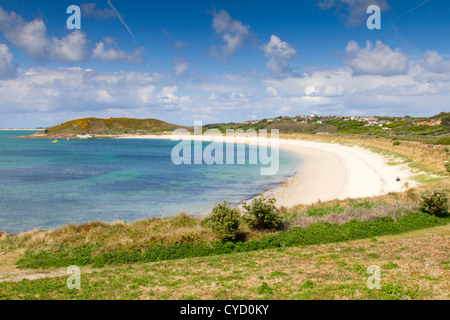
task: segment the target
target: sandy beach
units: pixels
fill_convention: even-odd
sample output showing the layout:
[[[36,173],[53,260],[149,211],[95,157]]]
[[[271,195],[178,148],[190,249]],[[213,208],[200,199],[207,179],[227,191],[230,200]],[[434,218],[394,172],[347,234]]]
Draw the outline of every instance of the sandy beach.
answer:
[[[385,157],[362,148],[346,146],[335,144],[296,140],[280,140],[280,149],[296,153],[307,161],[300,172],[286,182],[286,184],[279,187],[269,193],[277,198],[277,203],[288,207],[300,204],[311,204],[320,200],[325,201],[337,199],[368,197],[382,195],[391,192],[401,192],[417,184],[412,178],[413,174],[406,165],[388,165]],[[395,180],[399,177],[400,181]]]
[[[417,184],[412,178],[413,174],[406,165],[387,165],[388,159],[378,154],[362,148],[336,144],[297,140],[276,139],[280,149],[297,154],[302,158],[304,163],[299,172],[282,184],[268,191],[264,195],[276,198],[278,206],[284,206],[289,207],[300,204],[311,204],[319,201],[327,201],[337,199],[368,197],[386,194],[390,192],[401,192]],[[114,137],[125,139],[172,139],[171,135],[138,136],[126,135]],[[203,141],[208,142],[212,141],[235,142],[234,138],[222,136],[203,136]],[[248,138],[247,143],[258,143],[260,138]],[[193,140],[202,137],[190,136]],[[401,181],[395,181],[399,177]]]

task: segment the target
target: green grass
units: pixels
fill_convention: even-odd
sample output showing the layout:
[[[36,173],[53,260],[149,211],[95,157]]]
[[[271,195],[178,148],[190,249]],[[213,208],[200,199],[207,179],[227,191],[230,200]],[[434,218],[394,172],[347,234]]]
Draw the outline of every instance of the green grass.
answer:
[[[425,184],[429,184],[438,182],[443,181],[449,179],[449,177],[447,176],[431,176],[423,174],[424,175],[415,175],[413,179],[420,183]]]
[[[196,299],[216,299],[220,300],[247,299],[255,300],[264,299],[369,299],[392,300],[427,299],[449,299],[448,291],[449,279],[445,273],[448,267],[449,237],[436,236],[410,239],[400,239],[385,241],[369,242],[362,243],[352,242],[247,252],[177,260],[133,264],[124,266],[108,267],[98,270],[81,269],[81,290],[69,290],[66,285],[69,275],[42,279],[0,283],[0,299],[71,299],[75,300],[156,299],[160,300],[175,299],[191,300]],[[381,267],[381,288],[372,290],[367,287],[368,274],[366,269],[373,264]],[[368,258],[366,251],[375,250],[378,255]],[[399,248],[403,248],[401,256],[397,257]],[[323,253],[333,252],[332,256]]]
[[[68,245],[62,245],[55,249],[28,250],[23,257],[16,264],[21,268],[33,268],[66,267],[72,265],[101,267],[107,265],[112,265],[169,260],[218,255],[269,249],[332,243],[369,238],[384,235],[390,235],[447,224],[450,222],[450,218],[439,218],[422,213],[415,212],[404,215],[395,222],[390,216],[371,221],[364,221],[352,220],[344,224],[317,223],[304,228],[296,227],[289,231],[264,237],[260,240],[253,240],[245,242],[215,242],[208,245],[199,243],[185,243],[168,246],[164,245],[151,247],[140,251],[122,250],[99,252],[95,245],[85,244],[72,247]]]
[[[311,216],[323,216],[331,214],[339,214],[344,212],[345,211],[345,207],[339,206],[333,206],[329,207],[321,207],[313,208],[308,211],[307,211],[306,215]]]

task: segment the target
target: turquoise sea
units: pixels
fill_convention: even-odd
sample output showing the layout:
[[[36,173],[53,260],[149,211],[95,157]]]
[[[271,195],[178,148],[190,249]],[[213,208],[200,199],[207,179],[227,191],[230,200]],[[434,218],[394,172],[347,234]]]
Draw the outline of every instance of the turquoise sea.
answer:
[[[86,140],[62,140],[54,145],[51,140],[29,139],[17,139],[13,137],[35,133],[28,131],[0,131],[0,231],[15,233],[35,229],[50,229],[70,223],[78,224],[93,221],[133,221],[144,218],[173,216],[181,212],[192,214],[206,214],[216,204],[225,200],[237,204],[285,180],[299,170],[302,161],[297,155],[280,150],[280,169],[276,176],[260,176],[261,164],[229,165],[174,165],[171,160],[171,149],[178,143],[167,140],[100,139]],[[210,144],[204,141],[203,148]]]

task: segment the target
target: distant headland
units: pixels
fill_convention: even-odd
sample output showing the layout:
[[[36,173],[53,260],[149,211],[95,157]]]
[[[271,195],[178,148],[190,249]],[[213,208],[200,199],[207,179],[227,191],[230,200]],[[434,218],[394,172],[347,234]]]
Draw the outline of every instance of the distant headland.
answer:
[[[128,134],[155,134],[171,132],[177,129],[190,129],[190,128],[169,123],[155,119],[114,118],[103,119],[91,117],[93,118],[86,118],[69,121],[43,130],[31,135],[19,137],[20,138],[50,138],[48,139],[75,138],[88,134],[94,136],[112,136]]]

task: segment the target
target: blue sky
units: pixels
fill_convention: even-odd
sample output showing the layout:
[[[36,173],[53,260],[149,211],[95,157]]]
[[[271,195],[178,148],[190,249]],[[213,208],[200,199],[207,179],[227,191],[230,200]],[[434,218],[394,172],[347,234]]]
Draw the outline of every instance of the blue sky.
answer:
[[[80,117],[119,117],[154,118],[185,125],[201,119],[204,123],[241,121],[283,115],[317,114],[324,115],[430,115],[450,110],[450,4],[444,0],[417,0],[405,1],[377,0],[315,0],[293,1],[246,0],[144,1],[124,0],[78,1],[73,0],[19,1],[1,0],[0,5],[0,127],[26,127],[49,126]],[[376,3],[381,9],[381,30],[368,30],[366,7]],[[68,30],[66,8],[71,5],[81,6],[81,30]]]

